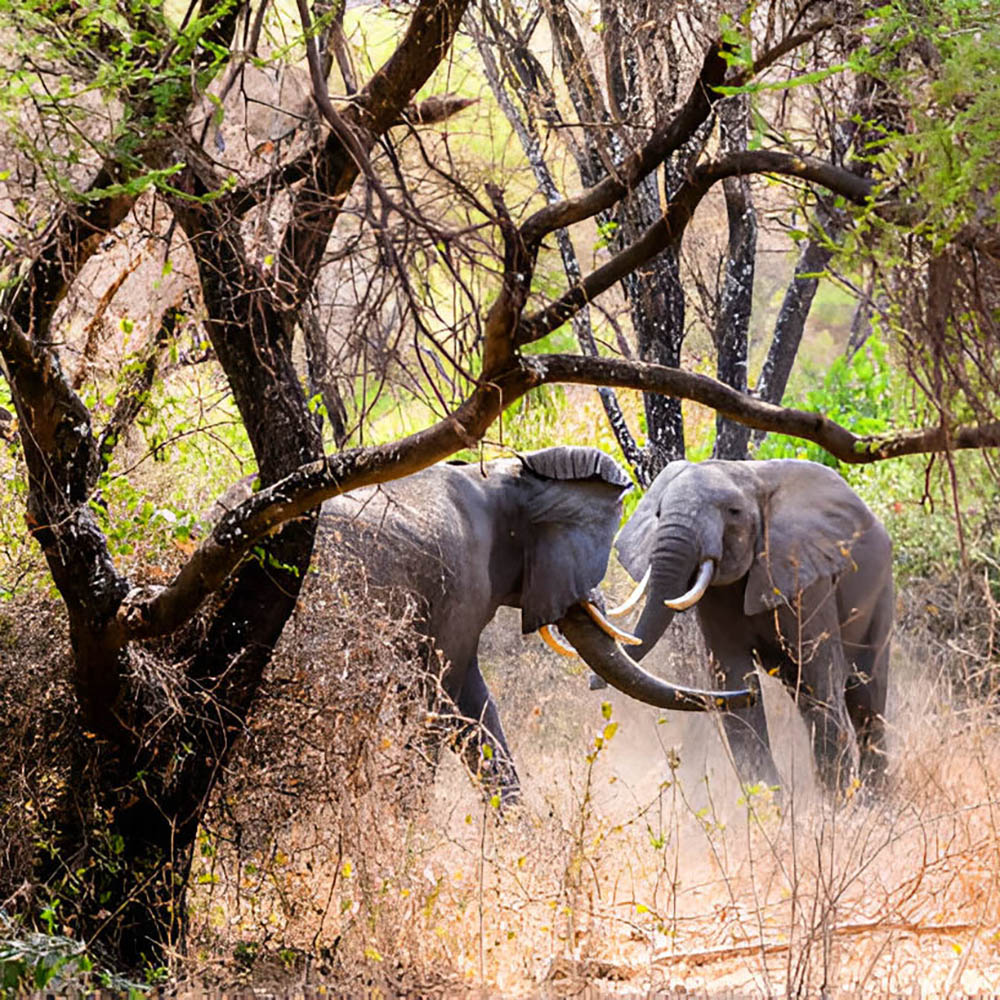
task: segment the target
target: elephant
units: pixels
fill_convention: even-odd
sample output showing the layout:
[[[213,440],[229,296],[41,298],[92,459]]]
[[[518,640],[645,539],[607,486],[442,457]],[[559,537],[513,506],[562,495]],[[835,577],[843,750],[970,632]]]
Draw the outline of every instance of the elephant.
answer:
[[[521,609],[522,632],[541,630],[550,642],[560,645],[548,628],[555,623],[596,673],[629,695],[660,707],[692,711],[745,706],[756,696],[749,688],[730,692],[702,691],[671,685],[642,670],[618,644],[617,640],[638,641],[611,625],[590,598],[597,598],[621,515],[623,496],[633,484],[614,459],[594,447],[560,446],[478,464],[442,463],[380,486],[359,489],[324,502],[321,509],[314,562],[354,555],[363,562],[369,581],[376,586],[404,588],[418,598],[417,630],[445,662],[442,685],[464,719],[464,757],[469,770],[480,775],[485,790],[507,803],[518,799],[520,784],[496,706],[480,670],[477,656],[480,634],[502,604]]]
[[[820,777],[829,790],[846,789],[858,774],[876,786],[885,770],[885,711],[894,602],[891,541],[882,523],[833,469],[804,459],[673,461],[658,475],[615,540],[619,561],[639,584],[631,602],[647,587],[646,603],[634,631],[641,643],[632,653],[640,661],[659,640],[676,612],[695,606],[705,643],[726,687],[742,682],[758,667],[785,682],[811,730],[813,752]],[[770,748],[763,705],[759,702],[722,718],[741,781],[780,785]]]

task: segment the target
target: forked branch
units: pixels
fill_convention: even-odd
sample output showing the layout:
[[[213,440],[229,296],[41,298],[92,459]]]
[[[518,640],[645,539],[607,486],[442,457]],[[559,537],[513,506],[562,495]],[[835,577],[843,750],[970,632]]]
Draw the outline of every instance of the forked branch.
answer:
[[[756,173],[767,173],[796,177],[817,183],[857,204],[866,204],[874,189],[874,183],[845,169],[818,159],[773,151],[762,150],[747,152],[734,152],[699,165],[674,196],[662,218],[643,233],[641,237],[542,311],[522,321],[516,338],[519,346],[539,340],[567,321],[582,307],[669,246],[678,244],[698,205],[713,185],[727,177]]]

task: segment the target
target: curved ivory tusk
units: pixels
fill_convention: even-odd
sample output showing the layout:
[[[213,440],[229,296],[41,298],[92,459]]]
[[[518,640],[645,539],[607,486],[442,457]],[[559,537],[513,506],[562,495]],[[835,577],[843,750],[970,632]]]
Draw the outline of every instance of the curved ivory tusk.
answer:
[[[709,559],[702,562],[696,581],[690,590],[676,599],[663,601],[666,606],[676,611],[682,611],[692,606],[700,600],[709,585],[714,572],[714,561]]]
[[[540,636],[545,643],[558,654],[570,658],[574,658],[578,655],[576,651],[573,647],[558,640],[552,632],[549,625],[542,625],[538,631]]]
[[[650,579],[652,566],[650,565],[647,569],[642,579],[625,601],[619,605],[606,611],[607,617],[618,617],[626,614],[640,601],[648,585]]]
[[[582,601],[583,606],[593,621],[610,637],[627,645],[641,645],[643,641],[634,635],[619,628],[609,621],[595,605],[588,601]]]

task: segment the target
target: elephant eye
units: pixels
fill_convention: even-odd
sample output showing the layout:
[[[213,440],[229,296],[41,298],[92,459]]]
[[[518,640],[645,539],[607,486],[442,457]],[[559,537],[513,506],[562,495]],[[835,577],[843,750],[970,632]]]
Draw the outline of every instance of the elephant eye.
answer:
[[[735,507],[729,507],[729,514],[733,516],[739,516],[742,512],[741,508]]]

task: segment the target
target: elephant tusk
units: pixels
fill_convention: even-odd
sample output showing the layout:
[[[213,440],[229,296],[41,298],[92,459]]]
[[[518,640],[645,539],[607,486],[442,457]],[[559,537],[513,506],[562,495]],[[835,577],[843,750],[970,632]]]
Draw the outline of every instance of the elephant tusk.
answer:
[[[714,572],[714,560],[708,559],[701,563],[697,579],[690,590],[676,599],[663,601],[666,606],[676,611],[682,611],[692,606],[699,601],[704,594],[710,582]]]
[[[627,614],[641,599],[648,585],[651,575],[652,565],[647,569],[642,579],[625,601],[619,605],[606,611],[607,617],[618,617]]]
[[[619,628],[609,621],[595,605],[588,601],[582,601],[583,607],[591,618],[603,632],[612,638],[627,645],[641,645],[643,641],[634,635]]]
[[[576,651],[573,647],[558,640],[552,632],[550,625],[542,625],[538,631],[540,636],[545,643],[558,654],[570,658],[574,658],[578,655]]]

